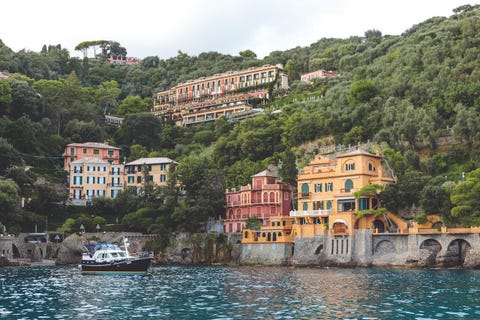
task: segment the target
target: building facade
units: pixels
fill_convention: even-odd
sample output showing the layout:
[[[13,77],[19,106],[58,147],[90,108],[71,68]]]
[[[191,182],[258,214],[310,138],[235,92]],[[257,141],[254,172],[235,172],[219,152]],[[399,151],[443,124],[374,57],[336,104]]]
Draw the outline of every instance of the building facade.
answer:
[[[304,74],[302,74],[300,78],[301,81],[309,84],[313,83],[314,79],[324,79],[332,77],[336,75],[337,74],[333,71],[327,71],[323,69],[318,70],[314,71]]]
[[[252,113],[252,100],[256,99],[266,102],[269,98],[269,89],[288,88],[288,77],[283,71],[283,66],[276,66],[266,65],[264,66],[241,71],[232,71],[207,77],[187,81],[165,91],[156,93],[154,97],[154,105],[152,111],[155,115],[170,118],[178,125],[186,126],[209,121],[213,121],[221,117],[241,117]]]
[[[168,158],[163,157],[155,158],[141,158],[126,164],[119,164],[119,148],[113,147],[105,144],[88,142],[90,143],[77,144],[75,143],[67,145],[64,155],[64,164],[69,174],[69,200],[72,205],[89,205],[94,197],[116,198],[120,191],[128,187],[135,187],[139,193],[144,183],[144,174],[143,170],[144,166],[148,171],[147,175],[149,180],[157,186],[166,186],[168,183],[168,172],[172,165],[177,165],[178,163]]]
[[[271,217],[284,216],[288,216],[291,209],[291,194],[292,190],[291,186],[282,183],[276,169],[266,170],[252,176],[252,183],[241,187],[238,191],[234,188],[226,190],[226,218],[224,221],[224,232],[231,233],[242,231],[246,224],[246,220],[250,217],[255,217],[262,221],[263,226],[269,225]]]
[[[68,172],[70,171],[69,167],[70,163],[84,158],[94,158],[103,160],[111,164],[119,164],[120,154],[120,149],[116,147],[111,146],[106,143],[90,142],[84,143],[72,143],[67,145],[63,154],[64,162],[64,169]]]
[[[153,183],[158,186],[167,186],[168,182],[168,173],[172,165],[175,166],[179,163],[165,157],[159,157],[155,158],[141,158],[125,164],[125,182],[126,187],[135,187],[139,191],[145,181],[145,177],[148,177],[148,181]],[[148,173],[143,172],[148,169]]]
[[[384,169],[380,155],[359,150],[340,155],[334,159],[322,156],[318,156],[306,167],[301,170],[297,177],[298,185],[298,210],[290,212],[290,216],[295,217],[294,236],[315,236],[317,232],[322,233],[327,225],[334,234],[353,234],[356,226],[358,227],[356,212],[362,210],[375,209],[380,205],[375,197],[366,196],[356,199],[354,193],[369,184],[377,184],[383,186],[396,181],[393,172]],[[386,221],[376,223],[382,223],[384,228]]]

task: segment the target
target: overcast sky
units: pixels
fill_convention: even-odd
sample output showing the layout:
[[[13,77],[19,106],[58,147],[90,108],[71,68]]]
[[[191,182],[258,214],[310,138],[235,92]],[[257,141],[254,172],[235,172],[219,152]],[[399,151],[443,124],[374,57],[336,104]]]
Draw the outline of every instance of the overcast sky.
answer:
[[[404,0],[400,1],[382,0],[228,0],[116,0],[112,1],[96,0],[71,1],[67,0],[7,0],[0,3],[0,39],[15,52],[24,49],[39,52],[44,44],[51,45],[60,44],[76,57],[81,54],[73,48],[80,42],[90,40],[115,40],[128,50],[128,55],[143,58],[147,56],[157,56],[163,59],[176,56],[178,49],[190,55],[197,55],[202,52],[215,51],[225,54],[237,55],[241,50],[252,49],[260,59],[276,50],[284,50],[299,46],[306,46],[322,38],[347,38],[354,35],[361,36],[368,29],[379,29],[383,34],[398,35],[414,25],[434,16],[451,16],[455,7],[472,2],[464,0]]]

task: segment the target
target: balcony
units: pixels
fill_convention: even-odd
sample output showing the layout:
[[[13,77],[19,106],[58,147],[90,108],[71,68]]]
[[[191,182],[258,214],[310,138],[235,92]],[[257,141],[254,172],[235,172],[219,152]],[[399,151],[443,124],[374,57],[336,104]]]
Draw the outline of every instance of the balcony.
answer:
[[[317,216],[327,216],[333,211],[330,209],[319,209],[321,210],[316,210],[294,211],[290,211],[290,216],[294,217]]]
[[[302,199],[310,198],[312,193],[310,192],[302,192],[299,194],[299,198]]]
[[[107,187],[117,188],[115,187],[123,188],[124,184],[123,186],[123,183],[115,183],[111,184],[113,183],[109,183],[108,182]]]

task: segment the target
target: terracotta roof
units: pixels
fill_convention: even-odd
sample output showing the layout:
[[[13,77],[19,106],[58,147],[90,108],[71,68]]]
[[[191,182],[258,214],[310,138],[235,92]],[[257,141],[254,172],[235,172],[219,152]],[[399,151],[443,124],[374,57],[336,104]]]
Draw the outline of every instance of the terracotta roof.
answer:
[[[94,142],[86,142],[84,143],[72,143],[67,145],[67,147],[71,146],[80,147],[88,147],[97,148],[112,149],[119,150],[121,149],[104,143]]]
[[[347,157],[361,155],[366,155],[368,156],[380,158],[380,156],[363,150],[357,149],[359,150],[357,150],[343,154],[339,155],[337,155],[337,158]]]
[[[70,165],[75,164],[108,164],[108,162],[98,158],[88,157],[84,157],[86,158],[83,158],[70,162]]]
[[[177,162],[167,157],[157,157],[153,158],[140,158],[131,162],[125,164],[128,165],[139,165],[148,164],[146,165],[154,164],[169,163],[173,163],[177,164]]]
[[[274,167],[275,168],[270,168],[260,172],[256,174],[251,176],[252,177],[274,177],[278,178],[279,176],[278,172],[278,168]]]

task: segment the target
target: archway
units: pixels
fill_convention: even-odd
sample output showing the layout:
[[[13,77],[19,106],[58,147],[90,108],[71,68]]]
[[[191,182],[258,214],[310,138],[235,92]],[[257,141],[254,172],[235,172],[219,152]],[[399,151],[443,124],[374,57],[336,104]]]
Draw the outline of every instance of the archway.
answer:
[[[13,255],[13,259],[14,258],[16,259],[21,258],[19,249],[18,248],[15,244],[12,244]]]
[[[373,226],[374,230],[379,233],[384,233],[385,231],[385,226],[383,222],[377,219],[375,221],[374,219]]]
[[[315,255],[316,255],[320,254],[323,250],[323,244],[319,245],[315,251]]]
[[[444,262],[445,266],[461,266],[464,264],[466,255],[471,250],[471,246],[467,240],[461,239],[456,239],[449,243],[447,248],[447,252],[444,258]]]
[[[334,234],[340,234],[347,233],[348,231],[348,226],[345,220],[341,219],[338,219],[333,222],[333,230]]]
[[[381,240],[376,246],[375,251],[375,255],[380,254],[378,255],[387,254],[396,253],[396,249],[394,245],[391,241],[385,240]]]
[[[437,256],[440,251],[441,251],[442,247],[440,243],[437,240],[433,239],[427,239],[421,243],[420,248],[421,250],[425,250],[428,252],[428,256],[426,258],[426,264],[429,265],[434,265],[436,262]]]

